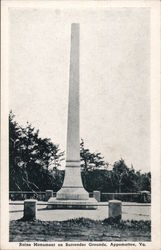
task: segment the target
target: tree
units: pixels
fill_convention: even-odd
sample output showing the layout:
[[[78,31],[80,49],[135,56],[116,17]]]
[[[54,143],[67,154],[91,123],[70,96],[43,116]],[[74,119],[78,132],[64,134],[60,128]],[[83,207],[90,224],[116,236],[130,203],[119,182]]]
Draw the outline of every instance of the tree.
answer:
[[[141,174],[140,171],[138,171],[136,172],[137,178],[137,186],[139,191],[146,191],[144,190],[148,191],[151,191],[151,174],[150,172]]]
[[[122,191],[125,192],[132,191],[133,187],[134,185],[135,187],[134,179],[135,173],[133,168],[129,169],[125,163],[125,161],[121,158],[120,160],[115,162],[113,168],[112,174],[113,181],[115,184],[116,192],[121,193]]]
[[[107,188],[109,181],[109,177],[107,169],[109,164],[108,163],[104,161],[104,157],[100,154],[102,153],[91,153],[89,149],[85,148],[83,139],[81,139],[80,148],[81,164],[82,174],[81,172],[83,184],[86,190],[90,192],[97,190],[103,191]]]
[[[102,153],[91,153],[89,150],[84,147],[84,141],[85,140],[81,139],[80,148],[81,164],[81,166],[82,170],[87,171],[93,170],[94,169],[98,169],[102,167],[104,167],[104,168],[108,166],[108,163],[104,161],[104,157],[100,154]]]
[[[25,191],[30,190],[34,191],[39,190],[43,191],[50,188],[56,192],[62,187],[64,176],[64,170],[58,170],[64,157],[64,152],[60,151],[59,145],[55,144],[48,138],[41,138],[39,135],[39,130],[36,130],[32,125],[28,123],[23,127],[16,122],[14,114],[10,111],[9,118],[9,182],[10,190],[20,190]],[[112,170],[107,170],[110,164],[104,161],[104,157],[99,153],[91,153],[89,149],[85,148],[83,139],[81,139],[80,147],[81,165],[81,172],[83,184],[86,190],[90,192],[95,190],[99,190],[102,192],[136,192],[145,190],[150,191],[151,189],[151,174],[147,173],[141,174],[141,171],[135,171],[133,167],[134,166],[128,167],[123,159],[115,162]]]
[[[58,167],[63,159],[64,152],[60,152],[59,145],[52,143],[50,139],[46,138],[42,139],[39,135],[39,130],[36,130],[31,124],[27,123],[26,127],[22,127],[18,125],[15,119],[14,113],[10,112],[9,117],[9,152],[10,156],[9,160],[10,170],[10,190],[44,190],[51,186],[54,179],[49,167],[52,169],[55,167]]]
[[[23,161],[21,158],[21,139],[23,136],[22,130],[14,119],[15,115],[11,112],[10,111],[9,118],[9,177],[10,189],[15,190],[20,190],[29,186],[28,176],[27,173],[24,162]]]

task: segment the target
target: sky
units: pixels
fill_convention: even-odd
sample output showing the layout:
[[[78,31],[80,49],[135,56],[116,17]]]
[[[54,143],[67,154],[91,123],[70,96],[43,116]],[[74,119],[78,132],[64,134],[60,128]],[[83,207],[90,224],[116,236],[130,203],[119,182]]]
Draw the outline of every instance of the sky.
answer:
[[[150,27],[150,14],[148,8],[116,8],[84,10],[66,9],[11,8],[9,12],[9,107],[16,116],[16,121],[21,125],[25,125],[27,121],[40,131],[40,136],[49,138],[60,145],[61,150],[66,150],[67,116],[69,77],[71,23],[80,23],[80,136],[85,140],[85,147],[89,148],[91,152],[100,152],[111,165],[122,157],[130,168],[132,164],[136,170],[150,171]]]

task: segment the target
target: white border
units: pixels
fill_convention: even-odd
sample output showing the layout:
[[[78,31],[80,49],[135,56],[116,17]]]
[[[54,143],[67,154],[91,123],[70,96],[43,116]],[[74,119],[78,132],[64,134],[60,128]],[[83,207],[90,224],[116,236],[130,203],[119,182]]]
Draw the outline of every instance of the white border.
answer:
[[[34,1],[26,0],[12,1],[2,0],[2,68],[1,81],[2,85],[1,92],[1,119],[2,123],[1,128],[1,249],[33,249],[32,247],[18,247],[18,243],[8,243],[9,234],[8,236],[9,217],[8,214],[9,209],[8,200],[8,110],[8,41],[9,43],[8,34],[8,8],[16,7],[19,8],[45,8],[82,9],[90,9],[95,8],[100,9],[124,7],[137,7],[141,8],[148,7],[151,9],[151,160],[152,182],[152,242],[146,243],[146,247],[141,248],[148,249],[157,250],[161,249],[160,238],[161,237],[160,230],[160,220],[161,222],[160,213],[160,2],[155,0],[149,1],[91,1],[75,1],[39,0],[32,0]],[[136,247],[116,247],[120,249],[136,249]],[[46,247],[33,247],[37,249],[46,249]],[[88,247],[91,249],[98,249],[98,247]],[[138,241],[137,244],[136,242],[137,248],[140,248]],[[102,248],[107,249],[111,249],[112,247]],[[70,247],[71,250],[76,248]],[[57,246],[55,249],[59,249]],[[65,249],[63,246],[61,249]],[[80,249],[84,249],[82,246]]]

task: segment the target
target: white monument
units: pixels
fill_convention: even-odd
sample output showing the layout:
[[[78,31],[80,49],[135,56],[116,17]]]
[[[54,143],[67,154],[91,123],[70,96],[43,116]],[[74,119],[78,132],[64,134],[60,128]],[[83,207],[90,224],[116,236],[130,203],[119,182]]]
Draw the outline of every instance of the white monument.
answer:
[[[80,146],[79,123],[79,24],[73,23],[71,27],[71,40],[70,63],[70,70],[69,89],[68,112],[67,140],[66,165],[64,182],[62,187],[57,193],[55,198],[50,198],[48,202],[48,208],[96,208],[95,204],[96,206],[97,201],[93,198],[89,198],[89,194],[84,188],[82,182],[80,168]]]

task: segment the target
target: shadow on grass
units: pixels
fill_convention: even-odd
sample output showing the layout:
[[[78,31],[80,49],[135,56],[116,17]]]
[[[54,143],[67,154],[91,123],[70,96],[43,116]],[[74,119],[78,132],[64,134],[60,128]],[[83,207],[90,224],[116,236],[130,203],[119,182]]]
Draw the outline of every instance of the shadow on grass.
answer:
[[[91,219],[83,218],[79,218],[77,219],[72,219],[64,221],[43,221],[37,220],[25,221],[22,219],[15,221],[10,221],[10,241],[31,241],[29,242],[36,241],[115,241],[151,241],[151,221],[141,221],[129,220],[125,221],[116,219],[106,219],[102,221],[96,221]]]

